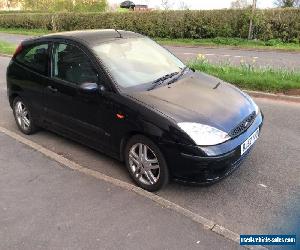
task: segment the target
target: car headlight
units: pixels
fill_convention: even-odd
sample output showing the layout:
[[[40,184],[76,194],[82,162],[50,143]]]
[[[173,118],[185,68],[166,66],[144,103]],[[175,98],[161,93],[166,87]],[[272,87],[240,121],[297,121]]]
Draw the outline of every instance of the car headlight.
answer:
[[[189,122],[182,122],[177,124],[182,130],[190,136],[190,138],[196,143],[194,144],[204,146],[215,145],[224,142],[230,139],[230,137],[227,133],[220,130],[214,127],[197,123]]]

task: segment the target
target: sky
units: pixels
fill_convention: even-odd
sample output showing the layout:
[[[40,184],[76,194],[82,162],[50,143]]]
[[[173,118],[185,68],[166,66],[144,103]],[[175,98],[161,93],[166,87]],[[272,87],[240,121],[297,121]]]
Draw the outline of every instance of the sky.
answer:
[[[177,8],[180,4],[180,2],[184,2],[190,9],[215,9],[230,8],[231,2],[234,0],[168,0],[173,3],[173,8]],[[136,4],[146,4],[151,8],[156,8],[160,6],[161,6],[161,0],[130,0],[132,1]],[[274,0],[257,0],[257,4],[258,8],[269,8],[273,7],[273,4]],[[109,3],[118,3],[122,2],[122,0],[108,0]],[[251,0],[247,0],[251,2],[253,1]]]

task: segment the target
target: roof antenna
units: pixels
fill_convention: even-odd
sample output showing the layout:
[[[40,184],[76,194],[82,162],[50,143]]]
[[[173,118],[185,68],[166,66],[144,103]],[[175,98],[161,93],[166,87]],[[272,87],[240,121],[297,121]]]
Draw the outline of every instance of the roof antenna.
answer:
[[[119,38],[123,38],[121,33],[116,29],[114,30],[119,34]]]

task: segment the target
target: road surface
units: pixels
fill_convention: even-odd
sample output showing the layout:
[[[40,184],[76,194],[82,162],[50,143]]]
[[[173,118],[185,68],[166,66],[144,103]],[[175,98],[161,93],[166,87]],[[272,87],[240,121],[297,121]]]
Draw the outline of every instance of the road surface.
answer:
[[[108,183],[65,168],[41,154],[5,135],[0,132],[0,226],[0,249],[133,249],[179,249],[244,249],[236,243],[210,231],[205,229],[200,225],[185,217],[162,207],[146,198]]]
[[[256,67],[265,67],[280,68],[299,71],[300,69],[300,52],[295,52],[269,51],[256,50],[238,49],[224,48],[190,47],[165,46],[168,49],[182,60],[186,62],[197,57],[200,54],[205,56],[209,62],[217,64],[218,63],[230,63],[234,65],[239,65],[242,63],[247,63],[252,65]],[[0,41],[5,41],[13,43],[18,44],[22,41],[29,38],[29,36],[12,34],[0,33]]]
[[[167,48],[178,57],[185,62],[196,58],[199,54],[203,56],[210,62],[216,64],[227,64],[240,65],[242,64],[247,65],[251,65],[255,67],[266,68],[270,68],[285,69],[299,71],[300,69],[300,52],[285,52],[272,50],[268,51],[256,50],[239,49],[231,48],[223,48],[217,47],[213,48],[203,47],[190,47],[168,46],[164,46]]]
[[[300,184],[299,180],[300,166],[300,104],[281,102],[262,99],[255,99],[264,112],[265,116],[265,123],[256,146],[249,157],[239,169],[230,176],[219,183],[208,187],[195,187],[187,186],[176,183],[172,183],[157,194],[219,224],[237,233],[268,233],[289,232],[289,225],[299,216]],[[37,134],[25,137],[86,167],[127,182],[131,181],[123,164],[93,150],[47,131],[42,130]],[[19,133],[6,97],[5,70],[10,58],[0,57],[0,126]]]

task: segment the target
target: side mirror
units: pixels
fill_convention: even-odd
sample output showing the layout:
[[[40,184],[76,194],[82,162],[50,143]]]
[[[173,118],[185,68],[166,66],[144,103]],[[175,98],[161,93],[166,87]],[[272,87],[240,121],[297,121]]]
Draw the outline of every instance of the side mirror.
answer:
[[[97,83],[82,83],[79,87],[82,92],[87,93],[95,93],[99,88]]]

